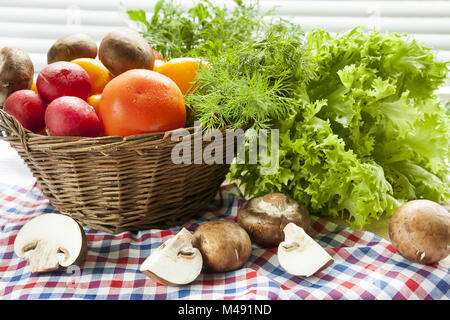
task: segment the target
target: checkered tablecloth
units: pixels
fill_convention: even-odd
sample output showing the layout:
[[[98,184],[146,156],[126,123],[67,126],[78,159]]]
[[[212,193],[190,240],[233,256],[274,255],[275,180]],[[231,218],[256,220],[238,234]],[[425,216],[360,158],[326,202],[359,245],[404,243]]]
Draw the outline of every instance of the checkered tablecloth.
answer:
[[[379,300],[392,299],[449,299],[450,268],[442,264],[427,266],[411,262],[398,255],[389,242],[372,233],[349,229],[315,217],[313,227],[316,239],[334,259],[334,263],[316,275],[307,278],[293,276],[285,272],[279,265],[275,249],[262,249],[255,244],[249,262],[239,270],[223,273],[203,273],[190,285],[174,287],[157,284],[139,271],[140,264],[168,238],[178,232],[180,228],[161,230],[154,229],[136,232],[125,232],[115,235],[100,231],[85,228],[88,241],[88,255],[81,268],[69,267],[66,271],[43,274],[32,274],[29,265],[14,254],[13,245],[18,231],[29,220],[39,214],[58,212],[49,203],[36,185],[28,188],[0,185],[0,299],[100,299],[172,299],[220,300],[269,299],[342,299],[346,300],[363,299]],[[214,200],[199,219],[188,222],[183,226],[192,232],[203,222],[214,219],[236,220],[237,211],[245,200],[233,184],[222,187]]]

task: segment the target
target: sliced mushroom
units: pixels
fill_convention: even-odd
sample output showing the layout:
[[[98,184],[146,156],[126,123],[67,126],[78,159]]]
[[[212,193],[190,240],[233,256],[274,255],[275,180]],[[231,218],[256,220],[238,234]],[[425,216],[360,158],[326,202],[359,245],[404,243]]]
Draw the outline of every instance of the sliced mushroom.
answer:
[[[281,267],[287,272],[294,275],[308,277],[322,270],[331,264],[334,260],[321,246],[304,231],[304,229],[293,223],[289,223],[284,227],[285,240],[278,245],[278,257]]]
[[[265,247],[273,248],[277,247],[284,237],[283,230],[288,223],[293,222],[307,231],[311,224],[311,219],[308,210],[299,202],[281,193],[269,193],[263,196],[252,198],[245,203],[238,213],[238,222],[249,234],[253,242]]]
[[[424,264],[434,264],[447,257],[450,253],[450,212],[437,203],[429,200],[421,199],[409,201],[398,208],[389,221],[389,236],[395,250],[406,259]]]
[[[161,246],[144,261],[140,268],[140,271],[158,283],[174,286],[188,284],[195,280],[201,272],[203,264],[201,253],[197,249],[192,246],[192,234],[186,229],[182,227],[182,230],[162,244]]]
[[[14,92],[23,89],[30,89],[33,83],[34,67],[29,55],[21,49],[14,47],[3,47],[0,52],[0,106],[2,106],[7,97]]]
[[[21,258],[29,261],[33,273],[50,272],[73,265],[80,265],[84,262],[87,252],[87,241],[84,231],[80,225],[70,217],[62,214],[49,213],[40,215],[30,220],[22,227],[18,233],[14,243],[14,250],[17,256]]]

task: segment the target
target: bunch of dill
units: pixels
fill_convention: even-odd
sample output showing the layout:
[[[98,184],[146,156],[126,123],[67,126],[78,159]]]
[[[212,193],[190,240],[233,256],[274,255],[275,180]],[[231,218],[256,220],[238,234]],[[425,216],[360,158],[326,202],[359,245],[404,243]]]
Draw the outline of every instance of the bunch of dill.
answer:
[[[211,59],[213,68],[202,68],[197,75],[198,88],[185,98],[196,119],[201,122],[205,130],[227,126],[234,128],[250,127],[257,128],[270,128],[274,120],[286,118],[301,106],[302,101],[307,100],[306,87],[307,83],[315,77],[313,65],[304,56],[304,41],[303,34],[298,26],[285,22],[280,21],[276,24],[269,25],[266,31],[250,41],[236,43],[234,47],[223,50],[221,54]]]

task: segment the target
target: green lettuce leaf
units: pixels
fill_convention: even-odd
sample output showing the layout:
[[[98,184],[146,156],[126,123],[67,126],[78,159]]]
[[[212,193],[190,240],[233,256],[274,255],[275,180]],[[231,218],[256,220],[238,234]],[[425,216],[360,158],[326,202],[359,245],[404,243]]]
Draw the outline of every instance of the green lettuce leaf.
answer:
[[[305,85],[309,99],[304,99],[293,116],[288,119],[279,119],[274,125],[280,132],[279,171],[272,175],[261,175],[262,165],[233,165],[230,177],[242,183],[249,194],[262,194],[276,191],[283,192],[304,203],[316,214],[346,217],[351,226],[360,228],[385,214],[390,215],[406,200],[425,198],[438,202],[448,202],[450,198],[449,183],[446,177],[449,173],[450,121],[446,110],[435,94],[436,89],[443,84],[448,73],[448,62],[438,61],[430,49],[407,36],[374,31],[367,33],[358,28],[349,32],[333,36],[324,30],[314,30],[307,34],[306,58],[314,63],[317,77]]]

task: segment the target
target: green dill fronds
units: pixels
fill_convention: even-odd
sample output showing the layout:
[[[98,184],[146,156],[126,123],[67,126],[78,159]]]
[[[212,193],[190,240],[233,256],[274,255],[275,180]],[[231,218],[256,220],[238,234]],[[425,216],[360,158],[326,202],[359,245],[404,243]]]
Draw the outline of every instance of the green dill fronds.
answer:
[[[232,48],[226,48],[221,55],[214,57],[211,62],[213,67],[200,70],[197,75],[197,89],[186,97],[186,101],[195,117],[207,129],[229,126],[236,128],[250,125],[254,128],[268,128],[276,119],[284,119],[298,107],[305,94],[305,86],[314,76],[314,67],[303,57],[304,49],[303,33],[296,27],[287,23],[279,23],[268,27],[267,31],[252,41],[238,43]]]

